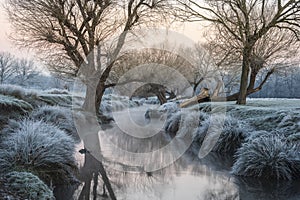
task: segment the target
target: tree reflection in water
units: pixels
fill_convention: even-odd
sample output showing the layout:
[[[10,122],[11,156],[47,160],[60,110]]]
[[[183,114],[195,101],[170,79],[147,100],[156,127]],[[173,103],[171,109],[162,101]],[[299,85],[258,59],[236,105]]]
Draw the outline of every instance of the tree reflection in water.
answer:
[[[215,153],[211,153],[202,159],[198,158],[194,151],[190,149],[179,159],[169,166],[154,172],[145,172],[142,167],[130,167],[120,163],[110,161],[109,156],[102,160],[105,167],[113,189],[118,199],[138,200],[142,199],[145,200],[149,199],[153,200],[160,199],[165,200],[188,199],[214,200],[223,199],[233,200],[238,199],[246,200],[255,199],[300,199],[300,193],[298,190],[300,184],[295,182],[289,182],[279,183],[275,181],[260,181],[255,179],[236,177],[230,174],[233,161],[231,155],[226,156]],[[99,173],[99,162],[89,154],[85,154],[84,164],[80,171],[79,179],[83,182],[74,193],[74,199],[86,200],[93,199],[107,199],[107,190]],[[157,149],[167,143],[164,139],[163,134],[159,134],[153,137],[156,142],[145,140],[139,141],[124,134],[118,137],[116,135],[121,133],[115,132],[109,132],[109,136],[113,143],[124,148],[132,152],[149,152],[149,150]],[[122,162],[122,156],[117,162]],[[157,158],[158,163],[161,158]],[[105,151],[105,145],[102,146]]]

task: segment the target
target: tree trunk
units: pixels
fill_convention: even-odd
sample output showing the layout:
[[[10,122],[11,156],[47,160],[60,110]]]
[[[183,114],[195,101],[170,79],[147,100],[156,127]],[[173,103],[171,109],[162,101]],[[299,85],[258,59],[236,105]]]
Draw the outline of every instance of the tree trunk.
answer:
[[[97,200],[97,193],[98,179],[98,172],[95,172],[93,180],[94,185],[93,186],[93,200]]]
[[[93,120],[93,123],[98,123],[97,119],[95,118],[98,116],[100,104],[102,97],[104,93],[104,86],[99,89],[103,90],[99,90],[98,87],[96,91],[93,86],[88,85],[87,87],[86,94],[85,103],[84,101],[83,108],[84,108],[86,112],[90,112],[92,117],[92,119],[87,119],[89,120]],[[91,162],[92,163],[97,162],[97,170],[100,174],[103,180],[103,181],[107,188],[111,199],[115,200],[116,198],[109,179],[106,172],[104,167],[101,161],[96,160],[92,155],[89,155],[84,158],[88,159],[87,162]],[[88,137],[83,138],[84,145],[89,144],[89,145],[93,144],[93,146],[87,146],[87,149],[93,152],[101,152],[100,144],[98,136],[98,129],[95,127],[89,127],[90,129],[90,133],[86,136]],[[99,81],[98,86],[102,86]],[[96,175],[98,176],[98,173],[93,174]]]
[[[202,76],[199,80],[194,83],[193,90],[193,95],[196,95],[196,91],[198,87],[200,84],[204,79]]]
[[[257,72],[256,70],[252,69],[251,71],[249,85],[248,84],[248,89],[246,90],[250,90],[254,89],[256,80]]]
[[[167,99],[164,92],[160,91],[158,91],[155,93],[157,97],[160,102],[161,106],[162,105],[167,102]]]
[[[246,103],[247,91],[248,83],[248,79],[250,63],[249,59],[250,59],[251,52],[252,48],[250,46],[246,46],[243,53],[242,71],[240,85],[240,89],[238,98],[237,103],[237,104],[241,105],[245,105]]]
[[[258,87],[254,88],[253,86],[253,89],[250,82],[248,88],[246,92],[246,96],[247,96],[256,92],[260,91],[265,83],[266,83],[270,76],[274,73],[275,69],[273,69],[269,71]],[[235,101],[239,99],[240,93],[238,92],[236,93],[231,95],[227,97],[212,97],[212,101]],[[257,72],[255,76],[256,77],[254,77],[254,73],[253,75],[253,79],[254,78],[256,78]]]
[[[88,85],[86,91],[84,104],[83,102],[83,109],[86,111],[90,112],[94,114],[96,112],[95,105],[95,88],[91,86]]]
[[[95,108],[97,112],[97,116],[99,116],[101,102],[105,91],[105,83],[100,81],[97,86],[95,98]]]

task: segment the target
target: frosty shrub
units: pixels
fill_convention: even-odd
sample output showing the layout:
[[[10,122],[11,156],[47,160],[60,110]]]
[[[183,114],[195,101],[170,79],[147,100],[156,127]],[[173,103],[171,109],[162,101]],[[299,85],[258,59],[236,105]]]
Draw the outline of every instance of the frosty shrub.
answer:
[[[14,172],[16,171],[6,174],[3,178],[4,186],[6,190],[7,191],[17,196],[22,199],[38,200],[55,200],[52,190],[50,190],[46,184],[41,181],[38,177],[30,173],[26,172]]]
[[[63,130],[69,135],[73,137],[73,138],[76,142],[80,142],[80,139],[77,132],[74,122],[72,112],[72,110],[67,108],[56,106],[44,106],[38,108],[31,113],[31,117],[36,120],[42,120],[47,123],[52,124]]]
[[[111,113],[112,111],[112,107],[111,103],[107,100],[102,100],[100,105],[99,112],[102,113]]]
[[[159,119],[165,119],[166,116],[167,120],[169,118],[175,113],[181,110],[180,109],[177,103],[173,102],[169,102],[162,105],[157,108],[152,109],[150,108],[146,110],[145,116],[146,120],[149,120],[154,118]]]
[[[246,106],[235,105],[227,103],[227,112],[236,118],[242,121],[247,123],[251,126],[258,131],[265,131],[272,132],[276,130],[280,133],[284,134],[287,138],[290,135],[295,134],[300,132],[300,113],[299,100],[292,100],[284,99],[282,100],[278,99],[274,100],[254,99],[249,101]]]
[[[161,119],[164,114],[163,112],[157,109],[149,109],[151,108],[147,109],[144,116],[145,116],[145,119],[149,121],[151,119]]]
[[[26,119],[19,122],[19,127],[15,129],[13,133],[8,134],[2,142],[0,146],[0,172],[5,173],[11,171],[17,171],[22,170],[32,172],[38,176],[47,183],[51,182],[56,183],[69,182],[73,181],[73,174],[77,168],[74,156],[75,146],[74,140],[64,132],[56,127],[42,121],[34,121]]]
[[[121,111],[125,109],[126,108],[130,107],[130,100],[113,100],[110,102],[111,106],[111,111]]]
[[[295,145],[287,144],[285,137],[277,134],[262,134],[261,136],[251,137],[242,146],[237,152],[236,155],[237,160],[235,162],[232,170],[233,174],[243,176],[260,177],[268,179],[285,179],[290,180],[299,177],[300,167],[300,160],[299,149]]]
[[[132,101],[136,103],[138,106],[142,106],[145,102],[145,99],[143,98],[139,99],[133,98],[133,100]]]
[[[249,120],[249,123],[254,126],[258,130],[272,131],[276,129],[277,130],[281,130],[287,136],[291,134],[296,133],[300,131],[300,127],[297,123],[300,119],[300,113],[293,112],[289,111],[275,111],[272,113],[267,115],[263,115],[253,119]]]

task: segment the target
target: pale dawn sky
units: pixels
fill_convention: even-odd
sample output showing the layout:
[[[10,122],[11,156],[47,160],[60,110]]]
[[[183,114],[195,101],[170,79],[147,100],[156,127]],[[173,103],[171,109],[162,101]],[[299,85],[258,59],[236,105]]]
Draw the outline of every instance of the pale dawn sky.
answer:
[[[4,0],[0,0],[0,52],[9,52],[20,57],[32,57],[32,53],[28,52],[29,51],[25,49],[21,49],[21,50],[14,46],[13,42],[9,39],[9,35],[12,34],[12,28],[11,28],[5,11],[3,8],[3,4]],[[201,27],[199,24],[195,23],[185,24],[181,28],[174,30],[185,35],[191,39],[195,41],[201,41],[202,36]]]

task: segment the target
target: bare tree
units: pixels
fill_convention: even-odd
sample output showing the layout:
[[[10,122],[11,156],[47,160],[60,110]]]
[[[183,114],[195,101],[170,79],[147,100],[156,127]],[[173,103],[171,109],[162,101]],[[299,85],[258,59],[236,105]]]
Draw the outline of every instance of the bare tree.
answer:
[[[82,67],[89,70],[84,70],[85,75],[88,80],[85,80],[87,85],[87,97],[94,96],[92,90],[97,90],[97,99],[86,98],[85,106],[91,111],[98,110],[105,87],[105,83],[113,65],[114,60],[118,56],[125,41],[128,31],[139,25],[146,23],[150,23],[160,20],[158,16],[162,10],[166,8],[167,0],[133,0],[119,1],[109,0],[101,1],[79,0],[74,1],[72,0],[63,1],[59,0],[36,0],[30,1],[8,0],[7,10],[11,21],[16,31],[15,40],[21,45],[35,48],[47,56],[51,69],[57,72],[69,75],[75,75]],[[103,44],[111,38],[116,38],[115,43],[109,50]],[[99,84],[93,88],[88,86],[100,78]],[[103,65],[102,60],[108,61]]]
[[[174,98],[192,86],[194,95],[200,84],[205,82],[209,85],[218,78],[218,71],[208,52],[198,44],[190,48],[186,48],[179,46],[177,50],[172,52],[163,49],[165,44],[160,44],[158,48],[144,49],[140,51],[129,52],[121,57],[115,62],[106,84],[107,87],[119,85],[124,85],[133,82],[137,82],[147,84],[145,87],[141,87],[134,95],[143,96],[156,95],[162,104],[166,102],[167,98],[165,96],[167,93],[170,99]],[[130,70],[135,70],[133,68],[143,66],[143,70],[139,72],[137,71],[130,73],[130,76],[126,75]],[[179,74],[185,78],[185,82],[183,79],[177,80]],[[126,76],[126,81],[120,81],[121,76]],[[180,52],[180,56],[175,52]],[[150,81],[156,81],[155,84]]]
[[[201,21],[205,20],[213,23],[218,29],[220,34],[224,33],[223,36],[227,38],[228,43],[232,41],[240,52],[241,57],[242,69],[240,84],[240,91],[238,95],[237,104],[245,104],[246,100],[248,84],[248,79],[250,68],[254,61],[252,60],[258,57],[253,57],[253,53],[256,43],[265,36],[269,34],[269,32],[275,29],[286,30],[292,33],[299,40],[300,28],[299,22],[300,6],[300,1],[296,0],[283,1],[281,0],[276,1],[266,0],[261,1],[257,0],[250,1],[244,0],[219,0],[215,1],[207,0],[205,1],[206,5],[201,2],[190,0],[178,0],[179,8],[179,14],[181,18],[187,21]]]
[[[137,26],[146,23],[161,21],[160,15],[165,14],[162,10],[166,8],[168,0],[127,0],[123,1],[115,0],[25,0],[8,0],[7,9],[10,20],[15,30],[14,38],[20,45],[34,48],[37,50],[51,61],[50,67],[57,72],[69,75],[75,75],[81,70],[82,80],[87,87],[85,101],[83,107],[85,111],[98,114],[101,101],[106,87],[105,84],[115,61],[119,54],[125,42],[128,32]],[[111,198],[116,199],[105,171],[101,170],[100,173],[106,185]],[[97,134],[90,134],[89,140],[93,143],[98,141]],[[116,38],[114,43],[108,48],[104,44],[112,38]],[[99,165],[101,169],[104,169],[100,161]]]
[[[18,59],[16,62],[16,68],[14,78],[13,82],[20,85],[25,85],[27,84],[40,74],[37,69],[33,60],[22,58],[23,59]]]
[[[2,84],[6,82],[8,80],[15,74],[16,70],[16,61],[14,57],[10,53],[0,52],[0,84]]]
[[[257,41],[251,53],[250,62],[250,76],[247,89],[247,95],[257,92],[262,89],[268,78],[277,70],[291,66],[293,66],[298,61],[299,46],[296,38],[294,34],[286,30],[272,29]],[[210,36],[208,39],[209,42],[207,46],[211,49],[213,49],[214,57],[217,61],[219,65],[219,69],[227,72],[227,76],[236,77],[235,73],[240,73],[240,67],[242,64],[242,52],[241,45],[237,44],[233,41],[230,41],[229,34],[225,35],[225,31],[222,31],[214,36]],[[257,82],[257,76],[263,69],[267,69],[265,76],[258,84]],[[227,96],[227,100],[238,100],[239,92]]]
[[[182,49],[183,53],[187,55],[188,58],[192,60],[193,64],[189,66],[190,70],[187,70],[188,68],[186,65],[184,69],[182,69],[188,72],[187,76],[191,85],[193,86],[193,92],[195,96],[199,86],[203,83],[205,83],[207,88],[209,88],[213,90],[215,88],[211,88],[214,84],[212,83],[216,82],[221,81],[221,77],[220,75],[218,66],[216,65],[217,63],[213,60],[212,53],[209,49],[199,43],[192,48],[184,49]]]

